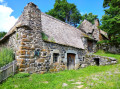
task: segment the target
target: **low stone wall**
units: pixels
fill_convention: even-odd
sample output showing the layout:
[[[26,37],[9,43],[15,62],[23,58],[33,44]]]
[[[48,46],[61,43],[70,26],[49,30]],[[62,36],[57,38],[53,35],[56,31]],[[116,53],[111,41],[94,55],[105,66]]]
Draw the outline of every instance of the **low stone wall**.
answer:
[[[119,54],[120,54],[120,44],[118,45],[108,44],[102,43],[104,44],[98,44],[97,46],[97,50],[100,50],[98,49],[103,50],[106,52],[114,53]]]
[[[97,65],[97,66],[101,65],[105,65],[116,64],[117,62],[118,61],[114,58],[109,57],[101,56],[90,54],[89,54],[85,56],[85,60],[84,63],[81,64],[81,67],[85,67],[91,65]]]

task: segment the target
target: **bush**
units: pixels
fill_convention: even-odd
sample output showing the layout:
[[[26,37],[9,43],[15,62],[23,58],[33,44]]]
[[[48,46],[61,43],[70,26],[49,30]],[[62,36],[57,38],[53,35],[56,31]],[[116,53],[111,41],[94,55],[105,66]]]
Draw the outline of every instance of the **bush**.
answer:
[[[13,61],[14,59],[14,57],[13,50],[6,48],[2,48],[0,51],[0,67],[1,67]]]

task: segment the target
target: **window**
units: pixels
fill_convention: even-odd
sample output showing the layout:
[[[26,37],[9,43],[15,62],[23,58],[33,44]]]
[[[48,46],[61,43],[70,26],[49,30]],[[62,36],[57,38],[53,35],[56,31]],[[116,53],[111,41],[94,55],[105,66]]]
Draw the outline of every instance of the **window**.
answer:
[[[83,57],[83,62],[85,58],[86,57]]]
[[[53,56],[53,63],[57,62],[58,60],[59,54],[58,53],[54,53]]]

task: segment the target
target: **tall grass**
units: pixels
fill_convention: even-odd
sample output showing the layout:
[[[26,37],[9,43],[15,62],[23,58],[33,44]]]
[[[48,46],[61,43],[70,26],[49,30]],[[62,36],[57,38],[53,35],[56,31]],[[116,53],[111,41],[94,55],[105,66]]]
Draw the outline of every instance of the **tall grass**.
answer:
[[[13,50],[12,50],[8,48],[2,48],[0,51],[0,67],[1,67],[9,63],[10,61],[11,63],[14,59],[14,57]]]

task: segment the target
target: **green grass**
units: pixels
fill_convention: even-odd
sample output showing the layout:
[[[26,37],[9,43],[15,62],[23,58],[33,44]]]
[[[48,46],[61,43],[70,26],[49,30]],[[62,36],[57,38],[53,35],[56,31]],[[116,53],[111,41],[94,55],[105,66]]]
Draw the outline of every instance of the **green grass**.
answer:
[[[30,74],[32,75],[25,73],[19,73],[14,76],[9,78],[4,82],[0,85],[0,89],[75,89],[73,88],[77,89],[77,86],[83,85],[84,86],[80,89],[86,89],[84,88],[91,89],[120,89],[120,65],[119,63],[114,65],[98,66],[89,66],[85,68],[83,68],[76,70],[69,70],[61,71],[57,73],[53,73],[39,74]],[[108,53],[103,53],[98,52],[97,55],[100,54],[103,56],[108,56],[118,58],[116,59],[120,60],[120,55],[116,55]],[[63,87],[63,83],[69,84],[67,86]],[[81,82],[81,84],[73,84],[71,83]],[[73,80],[74,81],[69,81],[69,80]]]
[[[120,62],[120,54],[116,54],[106,53],[102,50],[100,50],[96,53],[94,54],[97,55],[109,57],[112,57],[118,59],[119,64]]]
[[[13,61],[14,59],[13,50],[6,48],[2,48],[0,51],[0,67],[1,67]]]

